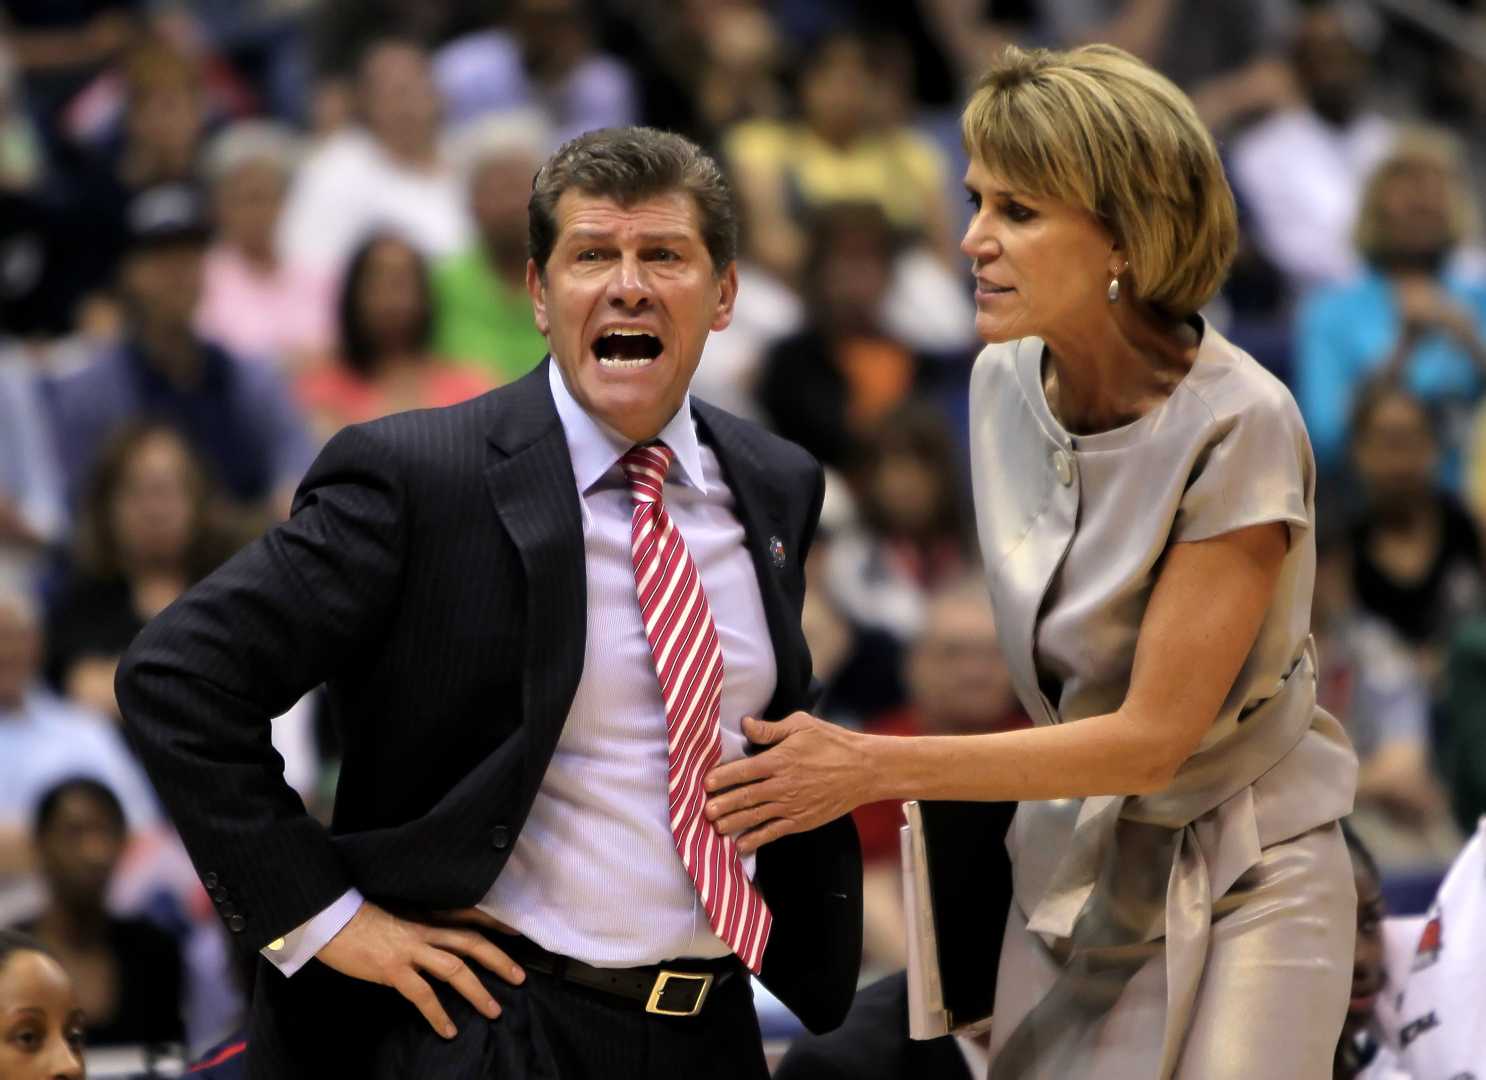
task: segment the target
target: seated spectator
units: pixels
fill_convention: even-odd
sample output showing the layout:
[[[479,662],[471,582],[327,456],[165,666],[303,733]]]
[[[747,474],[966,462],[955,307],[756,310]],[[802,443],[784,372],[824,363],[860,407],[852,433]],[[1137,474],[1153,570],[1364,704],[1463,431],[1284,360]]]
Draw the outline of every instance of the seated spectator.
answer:
[[[928,600],[922,628],[910,647],[904,667],[909,699],[905,707],[874,718],[867,727],[875,733],[905,736],[979,734],[1010,730],[1030,726],[1013,689],[1010,673],[1000,651],[998,635],[984,582],[976,574],[940,586]],[[871,969],[890,970],[904,963],[904,932],[898,832],[903,820],[900,802],[867,804],[853,813],[862,842],[864,865],[864,963]]]
[[[1466,441],[1470,415],[1486,384],[1486,285],[1470,282],[1449,272],[1449,258],[1467,236],[1472,206],[1454,142],[1438,134],[1403,134],[1364,186],[1357,227],[1357,248],[1370,269],[1355,281],[1316,292],[1299,313],[1296,347],[1297,399],[1306,421],[1321,473],[1334,473],[1343,463],[1348,418],[1361,385],[1375,377],[1396,377],[1439,412],[1443,478],[1454,489],[1460,488],[1460,455]]]
[[[241,361],[221,347],[198,336],[192,323],[202,290],[203,256],[207,233],[201,202],[188,187],[161,187],[140,195],[130,209],[131,249],[122,270],[121,284],[129,315],[124,344],[84,370],[59,380],[52,388],[54,428],[72,502],[76,502],[101,448],[121,424],[139,417],[158,419],[175,427],[203,460],[225,493],[243,507],[287,511],[289,497],[312,458],[315,449],[279,375],[264,365]]]
[[[858,624],[881,629],[903,643],[914,640],[921,631],[926,600],[938,586],[960,579],[971,569],[973,557],[958,449],[946,430],[944,415],[928,403],[915,400],[903,404],[881,418],[862,443],[861,461],[856,473],[858,523],[843,529],[833,542],[825,586],[848,617]]]
[[[0,8],[0,32],[14,49],[31,106],[48,129],[56,129],[60,111],[131,44],[139,29],[139,0],[76,0],[62,4],[52,0],[7,0]]]
[[[1262,250],[1288,277],[1297,294],[1314,287],[1346,281],[1359,269],[1351,235],[1364,182],[1387,151],[1393,136],[1391,123],[1365,103],[1372,78],[1371,42],[1348,5],[1332,0],[1306,9],[1290,52],[1294,76],[1304,96],[1303,102],[1269,116],[1234,140],[1230,167],[1236,191],[1252,218],[1253,230]]]
[[[123,852],[126,833],[123,810],[114,792],[96,780],[77,778],[63,781],[44,794],[36,811],[34,839],[49,901],[39,915],[21,927],[47,946],[73,978],[86,1020],[86,1038],[89,1045],[179,1043],[184,1036],[181,1009],[184,976],[180,948],[173,937],[146,920],[118,918],[108,911],[106,901],[109,885]]]
[[[229,544],[211,518],[210,488],[200,462],[172,426],[137,421],[120,428],[101,453],[80,508],[76,548],[69,573],[54,604],[47,630],[47,679],[74,701],[117,721],[120,717],[112,688],[118,660],[143,625],[224,559]]]
[[[416,249],[393,233],[377,233],[363,243],[351,259],[341,289],[339,305],[340,343],[339,362],[302,373],[296,381],[296,394],[320,436],[327,439],[347,424],[363,422],[398,411],[455,404],[491,389],[492,381],[475,371],[437,358],[430,351],[433,320],[431,288],[426,263]]]
[[[459,177],[440,141],[441,100],[431,78],[428,57],[420,45],[385,38],[369,47],[360,63],[357,80],[358,124],[329,137],[301,163],[279,223],[281,255],[294,264],[338,275],[352,251],[373,228],[396,228],[430,256],[452,255],[468,246],[472,232]]]
[[[55,458],[53,437],[46,423],[39,374],[20,356],[0,356],[0,577],[30,578],[36,573],[43,550],[60,539],[65,524],[64,497],[61,476]]]
[[[159,821],[159,811],[151,787],[117,730],[99,714],[55,696],[40,680],[43,642],[38,612],[29,595],[0,582],[0,877],[21,873],[31,868],[35,856],[30,841],[30,817],[43,792],[64,778],[80,775],[94,776],[119,794],[132,829],[150,827]]]
[[[586,131],[633,124],[638,115],[633,77],[621,61],[596,50],[590,28],[594,19],[583,0],[516,0],[508,6],[508,29],[484,29],[455,39],[441,49],[435,59],[435,76],[455,123],[464,123],[492,113],[531,107],[541,108],[555,139],[550,149]]]
[[[0,930],[0,1045],[0,1076],[10,1080],[83,1080],[85,1069],[83,1054],[85,1019],[69,976],[48,950],[34,938],[8,930]]]
[[[1481,962],[1486,953],[1486,822],[1484,818],[1445,878],[1431,906],[1409,970],[1397,997],[1398,1028],[1389,1034],[1398,1048],[1396,1070],[1408,1080],[1459,1080],[1486,1073],[1486,967]]]
[[[267,122],[247,121],[227,129],[209,144],[205,169],[212,189],[217,232],[205,259],[203,292],[195,323],[199,332],[244,358],[267,361],[293,372],[324,358],[332,343],[333,283],[329,275],[281,258],[277,230],[286,191],[294,174],[298,150],[293,134]]]
[[[774,344],[765,358],[759,389],[759,400],[775,431],[809,449],[824,464],[850,472],[860,464],[862,438],[912,391],[920,365],[920,359],[882,327],[882,314],[896,252],[896,237],[880,208],[870,203],[842,203],[822,208],[812,226],[804,292],[808,322],[802,330]]]
[[[1343,722],[1360,762],[1356,807],[1349,822],[1389,873],[1443,870],[1455,856],[1463,840],[1450,817],[1446,795],[1433,770],[1429,691],[1413,651],[1387,622],[1361,608],[1356,599],[1350,533],[1333,528],[1318,535],[1312,627],[1319,655],[1318,703]]]
[[[799,87],[800,119],[789,121],[763,119],[742,123],[725,137],[725,150],[736,180],[748,237],[745,245],[770,272],[810,290],[808,219],[812,212],[834,202],[867,202],[875,205],[895,230],[923,241],[941,260],[959,270],[964,259],[958,253],[947,201],[948,178],[945,158],[933,143],[888,115],[890,108],[880,85],[874,46],[856,32],[837,32],[803,53]]]
[[[1341,828],[1351,858],[1357,899],[1357,932],[1351,996],[1337,1049],[1333,1074],[1334,1080],[1386,1080],[1398,1074],[1392,1073],[1392,1053],[1384,1044],[1376,1014],[1380,999],[1390,988],[1384,957],[1383,922],[1387,912],[1382,891],[1382,878],[1377,864],[1368,848],[1345,821]]]
[[[1421,669],[1431,684],[1441,668],[1445,644],[1459,620],[1480,610],[1486,597],[1481,544],[1475,524],[1459,500],[1439,484],[1437,465],[1440,450],[1436,425],[1423,401],[1395,383],[1384,381],[1369,385],[1358,396],[1352,424],[1352,456],[1363,496],[1363,507],[1352,528],[1353,585],[1361,607],[1386,621],[1414,652]]]
[[[497,383],[509,382],[533,369],[547,353],[546,338],[536,329],[526,282],[528,217],[527,206],[535,173],[545,159],[548,139],[545,127],[533,117],[490,118],[464,137],[471,212],[477,228],[476,242],[465,251],[439,260],[434,267],[435,321],[433,347],[441,355],[477,366]]]
[[[988,1039],[947,1036],[925,1040],[910,1040],[907,977],[901,970],[859,989],[846,1019],[838,1029],[822,1036],[806,1035],[795,1040],[773,1074],[775,1080],[975,1080],[985,1076],[988,1065]]]

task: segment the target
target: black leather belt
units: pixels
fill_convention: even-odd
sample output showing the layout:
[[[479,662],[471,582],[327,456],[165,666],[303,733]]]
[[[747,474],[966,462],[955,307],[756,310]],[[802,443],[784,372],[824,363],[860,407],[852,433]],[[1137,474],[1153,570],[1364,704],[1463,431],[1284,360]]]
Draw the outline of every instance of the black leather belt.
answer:
[[[712,960],[696,959],[679,960],[666,964],[626,968],[600,968],[549,951],[527,938],[486,931],[492,941],[523,967],[640,1004],[645,1012],[661,1016],[688,1017],[699,1015],[712,989],[743,972],[741,962],[733,955]]]

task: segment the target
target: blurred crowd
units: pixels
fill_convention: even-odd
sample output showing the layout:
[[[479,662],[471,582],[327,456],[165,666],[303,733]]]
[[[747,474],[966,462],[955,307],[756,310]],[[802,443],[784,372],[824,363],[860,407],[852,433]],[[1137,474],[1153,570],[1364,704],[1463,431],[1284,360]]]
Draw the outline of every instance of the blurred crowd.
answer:
[[[0,0],[0,924],[29,928],[75,978],[92,1043],[211,1045],[235,1026],[243,987],[213,910],[120,733],[111,679],[119,656],[145,621],[285,513],[304,468],[336,429],[398,410],[456,403],[524,375],[546,354],[525,294],[526,201],[535,167],[570,135],[639,121],[688,133],[724,161],[743,205],[739,306],[732,328],[709,341],[693,392],[804,444],[830,468],[829,498],[810,564],[805,624],[833,721],[902,734],[998,731],[1023,724],[978,575],[967,470],[967,378],[975,353],[957,108],[997,46],[1114,42],[1156,65],[1189,92],[1220,141],[1241,211],[1245,240],[1229,284],[1205,316],[1293,387],[1310,430],[1319,469],[1319,567],[1314,609],[1325,704],[1347,724],[1363,763],[1354,831],[1376,855],[1381,893],[1396,910],[1421,911],[1486,805],[1486,253],[1477,230],[1486,202],[1486,2],[1243,0]],[[868,863],[868,970],[903,964],[896,806],[858,812]],[[313,694],[274,725],[288,780],[317,814],[329,817],[338,741]]]

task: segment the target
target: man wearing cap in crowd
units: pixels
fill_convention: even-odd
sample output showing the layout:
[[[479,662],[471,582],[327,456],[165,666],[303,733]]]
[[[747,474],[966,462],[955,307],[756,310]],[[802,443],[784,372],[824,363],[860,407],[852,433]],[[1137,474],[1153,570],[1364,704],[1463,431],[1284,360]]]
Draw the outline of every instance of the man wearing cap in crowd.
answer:
[[[861,952],[861,854],[848,817],[744,857],[704,819],[702,779],[714,763],[744,754],[743,716],[783,717],[813,702],[810,657],[800,625],[805,563],[825,491],[821,468],[801,449],[688,395],[707,335],[728,326],[737,289],[735,206],[719,166],[685,138],[645,128],[591,132],[563,146],[538,172],[531,197],[528,290],[551,357],[523,379],[461,406],[405,413],[345,429],[329,442],[297,493],[292,517],[189,592],[143,631],[121,665],[116,688],[128,728],[230,932],[262,955],[247,1050],[251,1076],[747,1078],[768,1076],[748,979],[751,970],[813,1031],[839,1025],[852,999]],[[322,681],[345,749],[330,829],[306,816],[268,743],[268,720]]]
[[[129,204],[127,216],[129,246],[119,272],[118,288],[127,314],[122,344],[85,369],[57,381],[50,396],[59,454],[70,498],[75,504],[101,447],[122,422],[145,417],[164,421],[178,429],[227,495],[248,508],[287,508],[289,495],[313,457],[314,445],[282,382],[267,364],[240,359],[196,334],[193,321],[202,290],[203,258],[210,231],[201,194],[190,185],[170,184],[144,190]]]

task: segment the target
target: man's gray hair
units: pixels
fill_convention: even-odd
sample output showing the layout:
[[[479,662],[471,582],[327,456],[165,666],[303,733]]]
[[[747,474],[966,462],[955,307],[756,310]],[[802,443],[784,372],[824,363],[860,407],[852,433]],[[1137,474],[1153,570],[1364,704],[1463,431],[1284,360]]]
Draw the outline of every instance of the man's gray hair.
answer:
[[[557,238],[556,206],[563,193],[571,188],[587,195],[609,198],[624,206],[674,192],[690,193],[697,207],[702,237],[718,275],[736,259],[738,224],[733,192],[719,164],[696,144],[680,135],[645,127],[627,127],[591,131],[566,142],[546,161],[536,175],[529,205],[529,255],[543,274]]]

